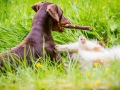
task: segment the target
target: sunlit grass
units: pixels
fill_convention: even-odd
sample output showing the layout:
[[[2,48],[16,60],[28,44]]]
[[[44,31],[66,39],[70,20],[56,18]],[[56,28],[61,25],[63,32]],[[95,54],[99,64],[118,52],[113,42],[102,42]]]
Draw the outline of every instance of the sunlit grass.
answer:
[[[32,66],[28,66],[23,62],[20,66],[16,67],[15,68],[15,72],[14,70],[10,70],[10,68],[5,72],[7,73],[0,72],[0,90],[55,90],[88,90],[92,89],[94,90],[98,89],[105,90],[119,90],[120,88],[120,69],[119,71],[120,62],[115,62],[117,61],[112,62],[108,65],[104,66],[101,66],[96,63],[95,62],[95,67],[91,68],[87,68],[87,66],[84,70],[80,70],[80,66],[76,61],[73,65],[71,62],[67,63],[67,69],[63,69],[62,65],[58,65],[56,64],[52,65],[49,59],[50,58],[46,59],[41,59],[40,62],[33,62]],[[106,44],[105,42],[106,47],[111,47],[109,46],[120,44],[120,10],[119,5],[120,7],[120,1],[118,0],[67,0],[69,1],[63,0],[42,0],[43,1],[47,1],[52,2],[58,5],[62,8],[64,12],[64,16],[65,16],[74,24],[89,26],[93,26],[91,31],[85,31],[70,29],[65,29],[65,32],[61,33],[57,32],[53,32],[52,34],[54,39],[57,44],[63,44],[65,43],[77,41],[78,36],[83,35],[90,39],[97,39],[103,42],[103,38],[107,38],[108,40]],[[7,50],[15,46],[21,42],[26,36],[29,32],[31,28],[32,20],[35,13],[31,8],[32,5],[37,2],[41,0],[23,0],[19,1],[15,0],[1,0],[0,3],[0,51],[2,52]],[[62,53],[64,62],[68,62],[69,61],[67,57],[66,58],[66,53]]]

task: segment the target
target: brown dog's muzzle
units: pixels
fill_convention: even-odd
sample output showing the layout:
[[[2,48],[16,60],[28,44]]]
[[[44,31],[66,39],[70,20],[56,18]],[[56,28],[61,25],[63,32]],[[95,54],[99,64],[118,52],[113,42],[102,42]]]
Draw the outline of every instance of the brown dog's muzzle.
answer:
[[[68,21],[63,15],[60,21],[60,22],[57,23],[56,21],[56,23],[53,27],[53,31],[57,31],[62,32],[64,31],[64,29],[63,25],[67,24],[71,24],[70,23],[69,19]]]

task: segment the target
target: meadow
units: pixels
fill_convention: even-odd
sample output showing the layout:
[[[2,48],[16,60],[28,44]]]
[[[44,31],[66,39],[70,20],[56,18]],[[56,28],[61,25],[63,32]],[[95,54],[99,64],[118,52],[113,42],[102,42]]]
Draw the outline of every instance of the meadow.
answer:
[[[65,70],[62,65],[57,65],[59,64],[52,65],[50,62],[49,58],[47,59],[43,59],[40,63],[39,62],[37,68],[35,63],[34,62],[32,66],[28,66],[24,64],[22,64],[16,68],[16,71],[9,69],[6,73],[0,72],[0,90],[120,90],[120,72],[119,68],[120,66],[120,62],[116,61],[114,61],[107,65],[103,66],[99,65],[95,67],[89,68],[82,70],[79,69],[79,65],[77,61],[73,64],[66,56],[66,52],[62,52],[61,54],[62,56],[63,62],[68,62],[67,64],[68,68],[69,69]],[[90,31],[86,31],[71,29],[65,29],[65,32],[61,33],[57,32],[52,32],[52,34],[56,44],[63,44],[77,41],[79,36],[82,35],[86,36],[89,39],[96,39],[104,43],[105,47],[111,47],[111,46],[120,44],[120,0],[41,0],[42,1],[46,1],[54,3],[61,7],[64,12],[64,16],[68,18],[71,22],[71,23],[80,25],[85,26],[92,26],[92,30]],[[40,1],[40,0],[0,0],[0,52],[3,52],[15,46],[21,42],[27,35],[31,29],[32,21],[33,17],[35,14],[31,7],[34,4]],[[108,41],[106,43],[104,39]]]

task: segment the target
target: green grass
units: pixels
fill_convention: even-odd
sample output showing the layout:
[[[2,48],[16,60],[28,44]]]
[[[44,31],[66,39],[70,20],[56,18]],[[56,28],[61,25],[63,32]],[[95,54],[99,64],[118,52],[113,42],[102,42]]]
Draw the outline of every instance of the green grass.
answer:
[[[116,61],[110,63],[110,65],[104,66],[100,66],[93,68],[87,68],[84,70],[79,70],[79,66],[77,63],[73,64],[69,62],[67,71],[63,69],[62,65],[51,65],[49,59],[43,59],[39,68],[35,68],[35,67],[34,63],[32,66],[27,66],[23,64],[18,67],[16,67],[15,71],[13,70],[8,70],[5,75],[5,73],[0,72],[0,90],[91,90],[89,89],[96,90],[119,90],[120,88],[120,72],[119,68],[120,66],[120,62],[116,62]],[[119,9],[120,4],[120,0],[67,0],[69,1],[63,0],[41,0],[43,1],[47,1],[52,2],[58,5],[62,8],[64,12],[64,16],[65,16],[74,24],[82,25],[86,26],[88,25],[92,26],[92,31],[83,31],[71,29],[65,29],[65,32],[61,33],[57,32],[52,32],[55,42],[58,44],[63,44],[65,43],[77,41],[78,36],[83,35],[90,39],[97,39],[101,41],[106,37],[108,41],[109,42],[105,43],[106,47],[111,47],[109,46],[120,44],[120,7]],[[15,46],[21,42],[26,36],[29,32],[31,28],[32,20],[35,13],[31,8],[33,4],[38,2],[40,0],[1,0],[0,3],[0,51],[3,52]],[[67,61],[69,60],[65,57],[65,53],[63,53],[63,61]]]

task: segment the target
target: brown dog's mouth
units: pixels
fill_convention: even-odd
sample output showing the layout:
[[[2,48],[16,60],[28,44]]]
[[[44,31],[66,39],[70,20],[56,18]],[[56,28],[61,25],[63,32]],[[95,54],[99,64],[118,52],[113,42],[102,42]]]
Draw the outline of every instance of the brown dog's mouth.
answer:
[[[69,22],[62,22],[58,23],[58,25],[61,31],[59,32],[63,32],[66,25],[71,23]]]
[[[66,19],[66,18],[62,16],[61,20],[59,22],[55,22],[57,23],[53,26],[53,31],[64,32],[64,28],[66,27],[63,27],[67,24],[70,24],[70,21]]]
[[[62,26],[60,26],[61,32],[64,32],[64,27]]]
[[[57,23],[57,24],[53,26],[53,31],[64,32],[64,25],[63,25],[59,23]]]

